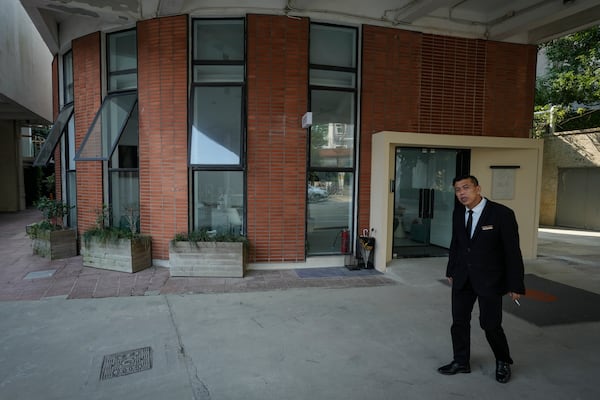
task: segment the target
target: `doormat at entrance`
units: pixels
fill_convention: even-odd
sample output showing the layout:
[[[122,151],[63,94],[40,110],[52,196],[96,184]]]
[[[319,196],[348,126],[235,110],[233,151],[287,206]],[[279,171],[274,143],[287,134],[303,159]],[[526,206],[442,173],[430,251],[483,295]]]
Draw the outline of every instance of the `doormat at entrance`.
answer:
[[[538,326],[560,325],[587,322],[595,322],[600,321],[600,295],[595,293],[563,284],[543,278],[533,274],[525,274],[526,295],[521,297],[519,308],[508,296],[504,297],[503,310]]]
[[[312,268],[294,269],[299,278],[321,278],[344,277],[357,277],[377,275],[384,275],[376,269],[364,269],[350,270],[345,267],[325,267],[323,268]]]

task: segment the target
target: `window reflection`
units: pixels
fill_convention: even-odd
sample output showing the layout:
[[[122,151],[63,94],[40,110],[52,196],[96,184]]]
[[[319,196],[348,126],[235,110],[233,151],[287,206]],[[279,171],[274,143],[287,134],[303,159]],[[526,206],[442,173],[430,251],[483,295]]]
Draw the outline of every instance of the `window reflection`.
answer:
[[[241,110],[242,94],[242,87],[194,87],[194,120],[192,128],[190,164],[226,165],[239,164],[241,149],[241,114],[234,111]]]
[[[243,171],[195,171],[194,176],[194,201],[195,207],[194,230],[204,229],[222,234],[243,234],[243,206],[244,202],[243,189]]]
[[[308,184],[308,209],[307,242],[309,253],[314,255],[321,254],[339,254],[341,250],[341,231],[350,228],[352,224],[352,204],[353,182],[353,173],[347,172],[312,172]]]

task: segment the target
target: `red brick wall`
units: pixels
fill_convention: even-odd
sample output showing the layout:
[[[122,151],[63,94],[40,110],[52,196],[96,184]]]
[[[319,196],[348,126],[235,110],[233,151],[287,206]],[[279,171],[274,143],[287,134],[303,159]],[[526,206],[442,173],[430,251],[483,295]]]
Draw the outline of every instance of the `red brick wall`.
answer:
[[[364,25],[363,32],[361,118],[358,197],[358,215],[357,232],[369,227],[370,200],[371,152],[371,135],[382,130],[405,131],[414,132],[419,130],[419,88],[421,45],[421,34],[412,32]]]
[[[498,136],[524,138],[529,137],[533,121],[537,48],[533,46],[496,42],[488,42],[486,49],[485,98],[485,113],[484,136]]]
[[[419,128],[418,132],[461,135],[482,135],[484,114],[483,110],[485,67],[485,41],[433,35],[422,35],[422,45],[420,65],[421,71],[419,101]]]
[[[52,101],[53,119],[55,120],[58,116],[60,104],[59,97],[59,87],[58,64],[58,56],[55,55],[52,62]],[[55,180],[55,187],[56,199],[62,199],[62,186],[61,163],[61,158],[60,145],[58,145],[54,152],[54,158],[55,162],[54,166]]]
[[[95,32],[72,41],[74,85],[74,110],[76,135],[75,140],[76,150],[80,146],[101,104],[101,91],[100,32]],[[102,166],[101,161],[77,161],[77,196],[78,230],[82,232],[89,228],[94,226],[98,210],[102,208],[103,200]]]
[[[247,19],[247,180],[247,234],[251,244],[249,262],[270,262],[301,261],[305,260],[306,161],[307,131],[301,128],[301,116],[308,110],[308,43],[309,21],[305,19],[293,19],[282,16],[249,15]]]
[[[141,231],[152,236],[153,243],[152,250],[154,259],[168,259],[168,244],[176,232],[186,232],[188,228],[188,162],[187,158],[188,118],[188,15],[182,15],[141,21],[137,26],[138,56],[139,157],[140,175],[140,207]]]
[[[371,135],[382,130],[406,131],[423,133],[490,136],[506,136],[527,138],[532,123],[535,80],[536,50],[534,46],[501,43],[417,33],[365,25],[363,29],[362,90],[358,228],[368,227],[370,210],[371,148]]]

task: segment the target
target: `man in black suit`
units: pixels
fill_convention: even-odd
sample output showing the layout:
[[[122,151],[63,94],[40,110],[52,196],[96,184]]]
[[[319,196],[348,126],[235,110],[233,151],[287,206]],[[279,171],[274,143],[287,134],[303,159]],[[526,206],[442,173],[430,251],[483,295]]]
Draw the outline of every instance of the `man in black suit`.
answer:
[[[454,358],[452,362],[439,368],[439,372],[446,375],[453,375],[459,373],[470,373],[470,322],[475,300],[478,300],[480,312],[479,321],[496,359],[496,380],[504,384],[510,380],[512,359],[502,325],[502,296],[508,293],[517,304],[521,294],[525,294],[524,279],[524,268],[519,243],[518,227],[514,213],[510,208],[482,197],[478,180],[473,176],[468,175],[455,178],[453,184],[457,199],[465,207],[457,206],[453,214],[453,229],[446,275],[452,287],[452,322],[451,330]]]

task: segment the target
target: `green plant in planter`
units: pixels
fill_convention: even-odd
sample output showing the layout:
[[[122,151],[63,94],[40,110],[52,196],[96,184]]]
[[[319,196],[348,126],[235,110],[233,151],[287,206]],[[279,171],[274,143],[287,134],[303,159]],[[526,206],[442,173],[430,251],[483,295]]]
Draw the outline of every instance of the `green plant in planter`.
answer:
[[[151,242],[151,237],[139,233],[137,223],[133,223],[133,221],[137,221],[136,210],[135,208],[129,208],[127,218],[129,222],[129,228],[114,227],[109,225],[109,221],[111,220],[111,208],[107,205],[103,205],[101,210],[97,210],[96,222],[95,226],[87,230],[83,234],[83,239],[87,246],[93,238],[103,243],[114,243],[119,241],[119,239],[137,239],[141,241],[147,246],[149,246]]]
[[[63,223],[64,218],[69,212],[72,207],[61,201],[57,200],[53,200],[46,197],[41,197],[35,204],[36,208],[41,211],[44,219],[42,221],[27,226],[26,232],[31,239],[39,238],[40,236],[49,231],[65,230]]]
[[[190,231],[186,233],[177,233],[174,238],[173,242],[185,241],[190,242],[242,242],[247,244],[247,237],[238,234],[226,233],[219,233],[213,230],[209,230],[205,228],[198,230]]]
[[[169,246],[169,260],[171,276],[225,277],[238,278],[243,277],[246,265],[248,242],[247,238],[238,234],[225,234],[205,229],[176,234]]]
[[[94,227],[85,231],[83,235],[82,248],[81,252],[84,266],[130,273],[135,273],[152,265],[151,251],[152,241],[150,236],[139,234],[138,229],[136,207],[127,211],[131,213],[131,218],[127,227],[116,227],[108,225],[112,218],[110,207],[104,205],[101,210],[97,211],[96,223]],[[136,223],[132,223],[135,219]]]

